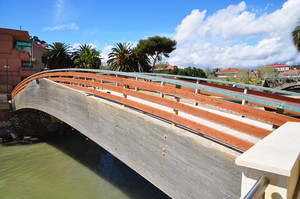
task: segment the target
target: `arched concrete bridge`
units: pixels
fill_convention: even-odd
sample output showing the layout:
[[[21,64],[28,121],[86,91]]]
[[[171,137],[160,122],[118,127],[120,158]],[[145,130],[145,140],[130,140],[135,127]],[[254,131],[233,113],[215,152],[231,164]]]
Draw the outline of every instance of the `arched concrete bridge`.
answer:
[[[264,81],[263,86],[276,89],[286,89],[291,88],[300,87],[300,77],[276,77],[274,78],[266,78]]]
[[[183,77],[164,77],[151,74],[126,73],[96,70],[65,69],[49,71],[33,75],[18,85],[12,93],[12,104],[14,111],[25,108],[36,109],[47,113],[63,121],[78,130],[125,163],[167,194],[173,198],[239,198],[241,193],[241,185],[242,173],[241,168],[234,164],[235,159],[262,139],[272,133],[274,127],[278,128],[287,122],[300,122],[300,119],[283,114],[285,112],[300,115],[300,100],[259,91],[249,90],[249,84],[242,88],[236,88],[223,86],[206,82],[200,82],[200,78],[193,78],[195,82],[178,80]],[[271,112],[251,106],[258,106],[273,108],[276,112]]]

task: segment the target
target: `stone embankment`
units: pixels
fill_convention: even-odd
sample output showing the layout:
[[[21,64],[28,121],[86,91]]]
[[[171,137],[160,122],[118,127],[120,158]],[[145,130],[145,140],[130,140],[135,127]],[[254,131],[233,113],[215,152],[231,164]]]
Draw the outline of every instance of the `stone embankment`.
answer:
[[[10,115],[10,106],[8,102],[7,101],[7,96],[6,85],[0,85],[0,128],[2,127],[6,127],[10,125],[9,119]]]
[[[63,134],[72,130],[70,126],[51,116],[47,114],[40,111],[29,109],[24,109],[16,112],[10,119],[10,126],[0,128],[0,143],[5,143],[15,141],[19,141],[34,142],[40,140],[46,139],[56,134]]]
[[[266,78],[263,83],[263,86],[266,87],[280,89],[284,89],[295,86],[300,86],[300,77],[277,77],[273,78]]]

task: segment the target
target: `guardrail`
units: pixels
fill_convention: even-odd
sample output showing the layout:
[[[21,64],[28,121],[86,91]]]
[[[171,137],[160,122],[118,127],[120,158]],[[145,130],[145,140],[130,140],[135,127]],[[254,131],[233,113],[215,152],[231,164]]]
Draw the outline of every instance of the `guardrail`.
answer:
[[[260,86],[255,85],[238,83],[234,82],[225,81],[212,79],[203,78],[195,77],[184,76],[167,74],[155,73],[143,73],[145,74],[155,76],[169,77],[186,79],[197,80],[201,81],[210,82],[221,84],[226,84],[239,87],[242,88],[249,88],[255,90],[266,91],[270,92],[275,93],[286,95],[300,96],[300,93],[276,89]]]
[[[144,111],[171,121],[174,125],[178,124],[189,128],[241,150],[246,150],[251,147],[253,143],[235,136],[220,131],[188,119],[179,115],[178,111],[198,117],[259,138],[262,138],[271,133],[271,131],[210,112],[198,108],[181,102],[181,99],[187,99],[205,105],[211,106],[247,117],[278,126],[282,125],[288,121],[294,121],[299,122],[299,119],[280,114],[274,113],[213,97],[217,95],[222,96],[230,96],[236,99],[241,99],[258,102],[264,104],[278,106],[300,112],[299,105],[289,102],[282,102],[258,96],[254,96],[229,90],[188,82],[136,73],[129,73],[100,70],[76,69],[62,69],[58,70],[45,71],[32,75],[18,85],[11,94],[14,99],[29,83],[35,80],[38,82],[40,78],[46,78],[69,87],[109,99]],[[130,96],[171,108],[174,112],[169,112],[128,99],[127,96]],[[104,89],[122,94],[122,96],[115,95],[114,93],[107,93],[100,90]]]
[[[295,96],[300,96],[300,93],[298,93],[273,89],[252,85],[236,83],[210,79],[190,77],[174,75],[163,74],[147,73],[130,73],[111,71],[106,70],[84,69],[60,69],[58,70],[51,70],[52,72],[59,71],[69,71],[92,72],[101,74],[120,75],[130,77],[147,79],[151,81],[156,81],[175,85],[184,86],[190,88],[208,92],[227,97],[240,100],[249,101],[255,104],[261,105],[266,107],[285,110],[292,112],[290,113],[299,114],[300,112],[300,100],[291,98],[285,97],[278,98],[274,97],[275,100],[271,100],[257,96],[248,95],[248,91],[242,93],[227,91],[221,88],[221,89],[213,87],[200,84],[192,84],[188,82],[177,81],[177,80],[159,77],[161,75],[176,78],[183,78],[188,79],[205,81],[218,83],[222,83],[233,84],[237,86],[242,87],[246,89],[253,89],[274,92],[283,94],[287,94]],[[44,71],[36,74],[48,73]]]

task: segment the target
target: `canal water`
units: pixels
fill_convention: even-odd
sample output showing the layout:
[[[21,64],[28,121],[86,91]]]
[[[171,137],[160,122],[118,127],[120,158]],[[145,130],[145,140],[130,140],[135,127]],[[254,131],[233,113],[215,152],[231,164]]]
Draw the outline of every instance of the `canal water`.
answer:
[[[143,198],[169,198],[169,197],[105,150],[79,133],[74,132],[69,135],[58,135],[44,142],[32,143],[19,143],[0,145],[0,199],[99,199],[123,199],[132,198],[136,199]]]

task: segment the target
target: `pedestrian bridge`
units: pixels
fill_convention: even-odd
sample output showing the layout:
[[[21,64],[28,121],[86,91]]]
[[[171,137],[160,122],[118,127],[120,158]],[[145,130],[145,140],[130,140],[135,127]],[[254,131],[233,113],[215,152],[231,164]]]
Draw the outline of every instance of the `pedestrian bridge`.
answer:
[[[300,128],[300,103],[299,94],[286,91],[282,91],[250,85],[239,84],[207,79],[160,74],[128,73],[100,70],[74,69],[62,69],[38,73],[26,79],[17,86],[12,93],[12,104],[14,111],[26,108],[36,109],[48,113],[73,127],[111,153],[152,183],[173,198],[238,198],[246,195],[258,179],[262,176],[266,176],[269,181],[266,191],[266,196],[276,193],[283,198],[288,198],[300,189],[297,185],[300,170],[299,155],[300,149],[296,141],[300,139],[298,128]],[[274,136],[284,142],[289,138],[289,144],[272,146]],[[278,158],[275,152],[279,146],[284,148],[278,149],[289,151],[288,155],[280,154]],[[263,159],[257,163],[257,158],[275,156],[270,163]],[[261,143],[269,143],[267,149],[261,150]],[[221,85],[225,84],[235,84],[236,87]],[[287,162],[288,166],[282,165],[282,161]],[[282,185],[283,180],[288,183]],[[272,94],[276,92],[283,95]]]
[[[264,81],[263,86],[272,88],[277,89],[288,89],[299,88],[300,86],[300,77],[296,76],[293,76],[289,77],[282,77],[266,78]]]

